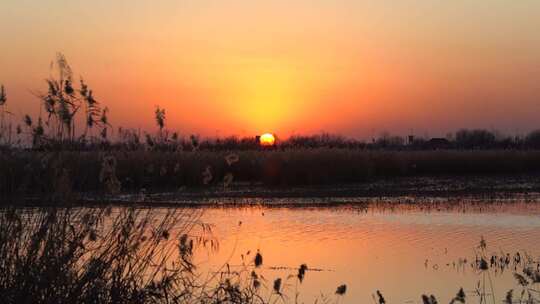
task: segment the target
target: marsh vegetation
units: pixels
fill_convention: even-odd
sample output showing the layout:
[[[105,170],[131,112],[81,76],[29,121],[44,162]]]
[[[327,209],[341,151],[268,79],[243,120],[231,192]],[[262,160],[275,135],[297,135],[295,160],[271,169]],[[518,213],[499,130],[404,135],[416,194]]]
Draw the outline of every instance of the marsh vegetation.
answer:
[[[0,195],[6,199],[12,198],[39,197],[45,200],[64,198],[69,199],[79,193],[108,194],[151,192],[173,192],[185,189],[206,189],[210,187],[229,187],[236,184],[285,188],[294,186],[325,185],[329,186],[356,183],[371,183],[401,178],[445,177],[452,176],[467,177],[490,176],[503,179],[530,175],[530,181],[536,180],[535,176],[540,172],[540,151],[404,151],[396,152],[329,149],[297,149],[289,151],[245,151],[223,152],[199,151],[195,152],[101,151],[0,151]]]
[[[15,115],[16,101],[10,100],[8,89],[1,85],[0,92],[0,195],[3,203],[31,197],[47,201],[71,200],[80,193],[111,194],[144,192],[174,191],[188,187],[228,187],[237,183],[241,184],[286,187],[305,185],[332,185],[365,182],[400,177],[495,175],[537,175],[540,171],[540,132],[534,131],[527,135],[511,137],[485,130],[460,130],[444,139],[429,140],[425,138],[410,137],[407,142],[401,137],[384,134],[368,143],[335,135],[293,136],[284,140],[277,138],[276,144],[266,147],[259,144],[256,137],[248,138],[234,137],[207,139],[172,131],[167,128],[167,111],[157,105],[153,114],[156,125],[156,132],[145,132],[113,126],[109,119],[109,111],[106,105],[83,78],[75,79],[73,72],[64,55],[58,54],[51,66],[51,72],[45,83],[45,89],[33,92],[40,103],[39,116],[24,115],[20,117]]]
[[[196,209],[166,210],[153,209],[115,208],[99,208],[1,209],[0,216],[0,293],[3,303],[276,303],[290,300],[290,284],[301,284],[309,268],[304,263],[298,267],[297,274],[284,278],[267,279],[258,273],[263,263],[263,257],[260,252],[242,257],[242,265],[232,269],[227,262],[216,271],[206,274],[200,273],[193,257],[196,250],[216,250],[219,244],[212,236],[210,227],[200,221],[201,210]],[[345,284],[337,288],[333,302],[345,294]]]
[[[402,183],[384,184],[389,180],[399,178],[418,179],[406,189],[424,189],[429,192],[445,183],[447,189],[455,185],[444,179],[500,178],[497,183],[505,183],[507,177],[522,177],[530,183],[516,191],[539,191],[535,182],[540,172],[540,132],[536,131],[521,137],[506,137],[487,130],[461,130],[445,139],[409,138],[408,143],[401,137],[384,134],[368,143],[333,135],[295,136],[264,146],[254,138],[203,138],[167,130],[167,111],[157,105],[154,112],[156,132],[145,132],[113,126],[109,119],[109,110],[83,78],[75,79],[65,56],[58,54],[46,83],[46,90],[33,93],[40,102],[39,116],[16,116],[6,87],[0,86],[0,248],[0,298],[7,303],[299,303],[303,287],[333,260],[312,264],[300,259],[288,264],[267,265],[277,254],[260,249],[265,245],[260,242],[242,251],[240,261],[232,262],[232,254],[213,269],[200,268],[196,254],[237,253],[237,241],[232,248],[220,247],[220,239],[213,235],[212,220],[230,218],[223,214],[215,218],[203,216],[212,209],[188,208],[144,208],[128,196],[129,207],[103,206],[127,194],[144,196],[149,193],[200,191],[203,202],[210,189],[228,190],[238,185],[270,189],[308,186],[365,185],[359,193],[381,197],[388,193],[417,194],[421,192],[399,192]],[[473,290],[460,288],[468,282],[450,282],[444,292],[451,290],[450,303],[500,302],[491,283],[492,277],[503,272],[512,272],[518,287],[505,293],[505,303],[539,303],[539,261],[521,250],[517,253],[491,253],[483,240],[475,250],[476,258],[456,262],[460,268],[469,267],[482,278]],[[335,277],[330,291],[325,284],[325,291],[310,299],[319,303],[338,303],[350,301],[346,296],[355,291],[354,277]],[[397,269],[383,265],[363,283],[370,284],[373,302],[383,304],[396,295],[384,291],[387,274]],[[299,219],[252,231],[248,235],[259,235],[303,221]],[[426,304],[436,304],[438,297],[429,293],[413,299]],[[307,260],[334,246],[294,252],[305,254]],[[372,204],[357,204],[350,216],[366,213]],[[329,229],[356,220],[349,217],[325,228]],[[423,210],[441,210],[440,206],[429,204],[420,205]],[[224,226],[241,227],[244,217]],[[442,178],[439,186],[425,181],[433,177]],[[491,186],[480,190],[516,190]],[[311,231],[305,227],[296,227],[295,232]],[[259,215],[272,214],[275,210],[264,210]],[[397,202],[393,201],[388,206],[394,211]],[[353,233],[345,228],[339,235]],[[538,238],[537,226],[531,234]],[[384,247],[383,255],[393,250]],[[294,249],[301,243],[289,244]],[[309,192],[325,195],[329,192]],[[282,257],[288,252],[277,252]],[[393,235],[380,235],[390,239]]]
[[[540,273],[536,250],[540,249],[534,241],[540,234],[540,228],[531,215],[521,215],[520,224],[511,228],[521,236],[507,239],[506,215],[486,213],[478,210],[460,211],[461,217],[452,211],[425,210],[403,205],[405,209],[382,207],[334,209],[323,208],[307,209],[267,208],[213,209],[191,208],[135,208],[117,207],[95,208],[7,208],[0,211],[0,294],[5,303],[346,303],[371,300],[377,303],[501,303],[538,303]],[[334,248],[333,260],[318,254],[324,248]],[[507,207],[517,212],[527,205],[511,204]],[[422,221],[436,219],[437,230]],[[298,251],[294,254],[285,254],[292,246]],[[459,226],[458,234],[447,234],[456,230]],[[398,235],[387,234],[389,229]],[[379,271],[365,271],[374,267]]]

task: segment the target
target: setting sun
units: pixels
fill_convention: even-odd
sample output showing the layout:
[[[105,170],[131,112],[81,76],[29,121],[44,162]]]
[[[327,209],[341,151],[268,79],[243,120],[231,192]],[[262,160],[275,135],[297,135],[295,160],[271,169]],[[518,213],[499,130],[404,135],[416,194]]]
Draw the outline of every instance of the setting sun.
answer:
[[[265,133],[260,136],[259,141],[260,145],[265,147],[269,147],[274,145],[275,143],[275,137],[273,134],[269,133]]]
[[[138,302],[227,303],[248,304],[336,302],[340,304],[402,302],[421,303],[540,303],[540,149],[540,0],[397,1],[393,0],[134,0],[128,1],[0,0],[0,195],[0,304],[35,302],[117,304],[133,298]]]

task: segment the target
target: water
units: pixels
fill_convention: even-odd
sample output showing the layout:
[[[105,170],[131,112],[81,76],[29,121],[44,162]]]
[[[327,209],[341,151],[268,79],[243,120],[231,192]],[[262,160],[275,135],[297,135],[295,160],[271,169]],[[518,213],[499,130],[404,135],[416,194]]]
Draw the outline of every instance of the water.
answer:
[[[228,262],[232,269],[239,268],[242,253],[249,262],[258,249],[265,259],[261,272],[267,280],[267,287],[271,288],[274,279],[280,277],[288,282],[284,287],[289,300],[294,300],[295,290],[300,292],[300,302],[311,303],[322,294],[326,294],[331,301],[335,301],[335,292],[337,285],[347,284],[347,293],[340,303],[373,303],[372,295],[379,289],[389,303],[421,303],[420,297],[423,293],[436,295],[440,303],[448,303],[461,286],[472,299],[477,283],[491,282],[498,303],[510,288],[518,289],[513,278],[513,269],[486,274],[471,268],[470,263],[481,250],[477,248],[482,236],[487,242],[489,255],[505,253],[526,252],[536,259],[540,254],[540,209],[536,203],[515,203],[493,204],[483,208],[481,202],[475,207],[427,208],[406,206],[394,207],[391,203],[381,207],[360,208],[341,206],[311,208],[265,207],[256,206],[237,208],[212,207],[205,210],[202,220],[213,225],[214,235],[219,239],[220,247],[217,253],[199,249],[197,260],[201,271],[215,271]],[[294,277],[286,280],[289,275],[296,275],[296,268],[303,263],[323,271],[309,271],[303,283],[296,285]],[[468,263],[464,265],[457,263],[463,258],[468,258]]]

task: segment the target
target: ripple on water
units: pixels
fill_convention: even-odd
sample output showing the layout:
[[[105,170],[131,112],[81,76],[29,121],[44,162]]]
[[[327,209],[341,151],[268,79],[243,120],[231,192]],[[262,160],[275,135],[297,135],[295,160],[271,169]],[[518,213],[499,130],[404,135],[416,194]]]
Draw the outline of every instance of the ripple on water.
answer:
[[[347,206],[323,208],[256,207],[240,208],[207,208],[203,216],[203,221],[214,224],[214,232],[220,241],[221,250],[210,258],[207,267],[221,264],[233,254],[233,260],[246,251],[260,249],[265,258],[266,265],[295,267],[302,263],[335,271],[315,274],[308,273],[302,292],[307,299],[321,292],[333,293],[335,286],[329,289],[328,282],[345,283],[349,286],[345,303],[352,303],[361,298],[368,302],[372,301],[371,294],[377,289],[383,290],[388,298],[400,302],[417,298],[421,293],[430,292],[440,295],[443,303],[453,295],[460,286],[473,288],[478,278],[474,270],[458,274],[450,265],[461,257],[474,258],[476,246],[482,236],[487,240],[490,253],[525,251],[537,257],[540,252],[540,219],[538,206],[515,202],[479,208],[476,204],[469,210],[461,208],[430,208],[421,210],[408,205],[402,208],[371,208],[363,211]],[[513,281],[511,277],[500,276],[494,284],[504,293]],[[267,270],[269,278],[288,275],[285,270]]]

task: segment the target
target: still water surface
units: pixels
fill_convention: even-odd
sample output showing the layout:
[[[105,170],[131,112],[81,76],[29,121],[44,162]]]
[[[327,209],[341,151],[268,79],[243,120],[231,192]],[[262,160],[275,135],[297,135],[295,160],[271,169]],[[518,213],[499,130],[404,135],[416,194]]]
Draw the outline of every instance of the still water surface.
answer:
[[[487,241],[487,253],[492,254],[526,252],[536,259],[540,256],[540,209],[536,203],[517,203],[493,204],[488,208],[432,208],[428,211],[410,206],[393,208],[384,207],[356,208],[352,206],[335,206],[323,208],[269,207],[212,207],[205,210],[201,220],[213,225],[213,232],[220,244],[218,252],[198,251],[197,261],[201,270],[217,270],[226,262],[233,268],[241,263],[241,255],[251,251],[250,257],[259,249],[264,259],[262,272],[270,289],[274,279],[280,277],[286,280],[289,275],[295,275],[300,264],[305,263],[310,267],[324,270],[307,272],[304,282],[297,287],[292,278],[285,285],[289,297],[293,297],[296,289],[300,292],[300,302],[311,303],[323,292],[334,302],[336,286],[347,284],[347,294],[339,303],[373,303],[372,295],[379,289],[389,303],[421,303],[420,295],[424,293],[436,295],[440,303],[449,302],[461,286],[471,298],[478,282],[483,280],[485,275],[472,268],[469,264],[475,259],[481,237]],[[497,299],[502,300],[510,288],[520,289],[515,284],[511,270],[491,274],[486,280],[491,279]],[[470,262],[460,266],[459,261],[465,257]]]

